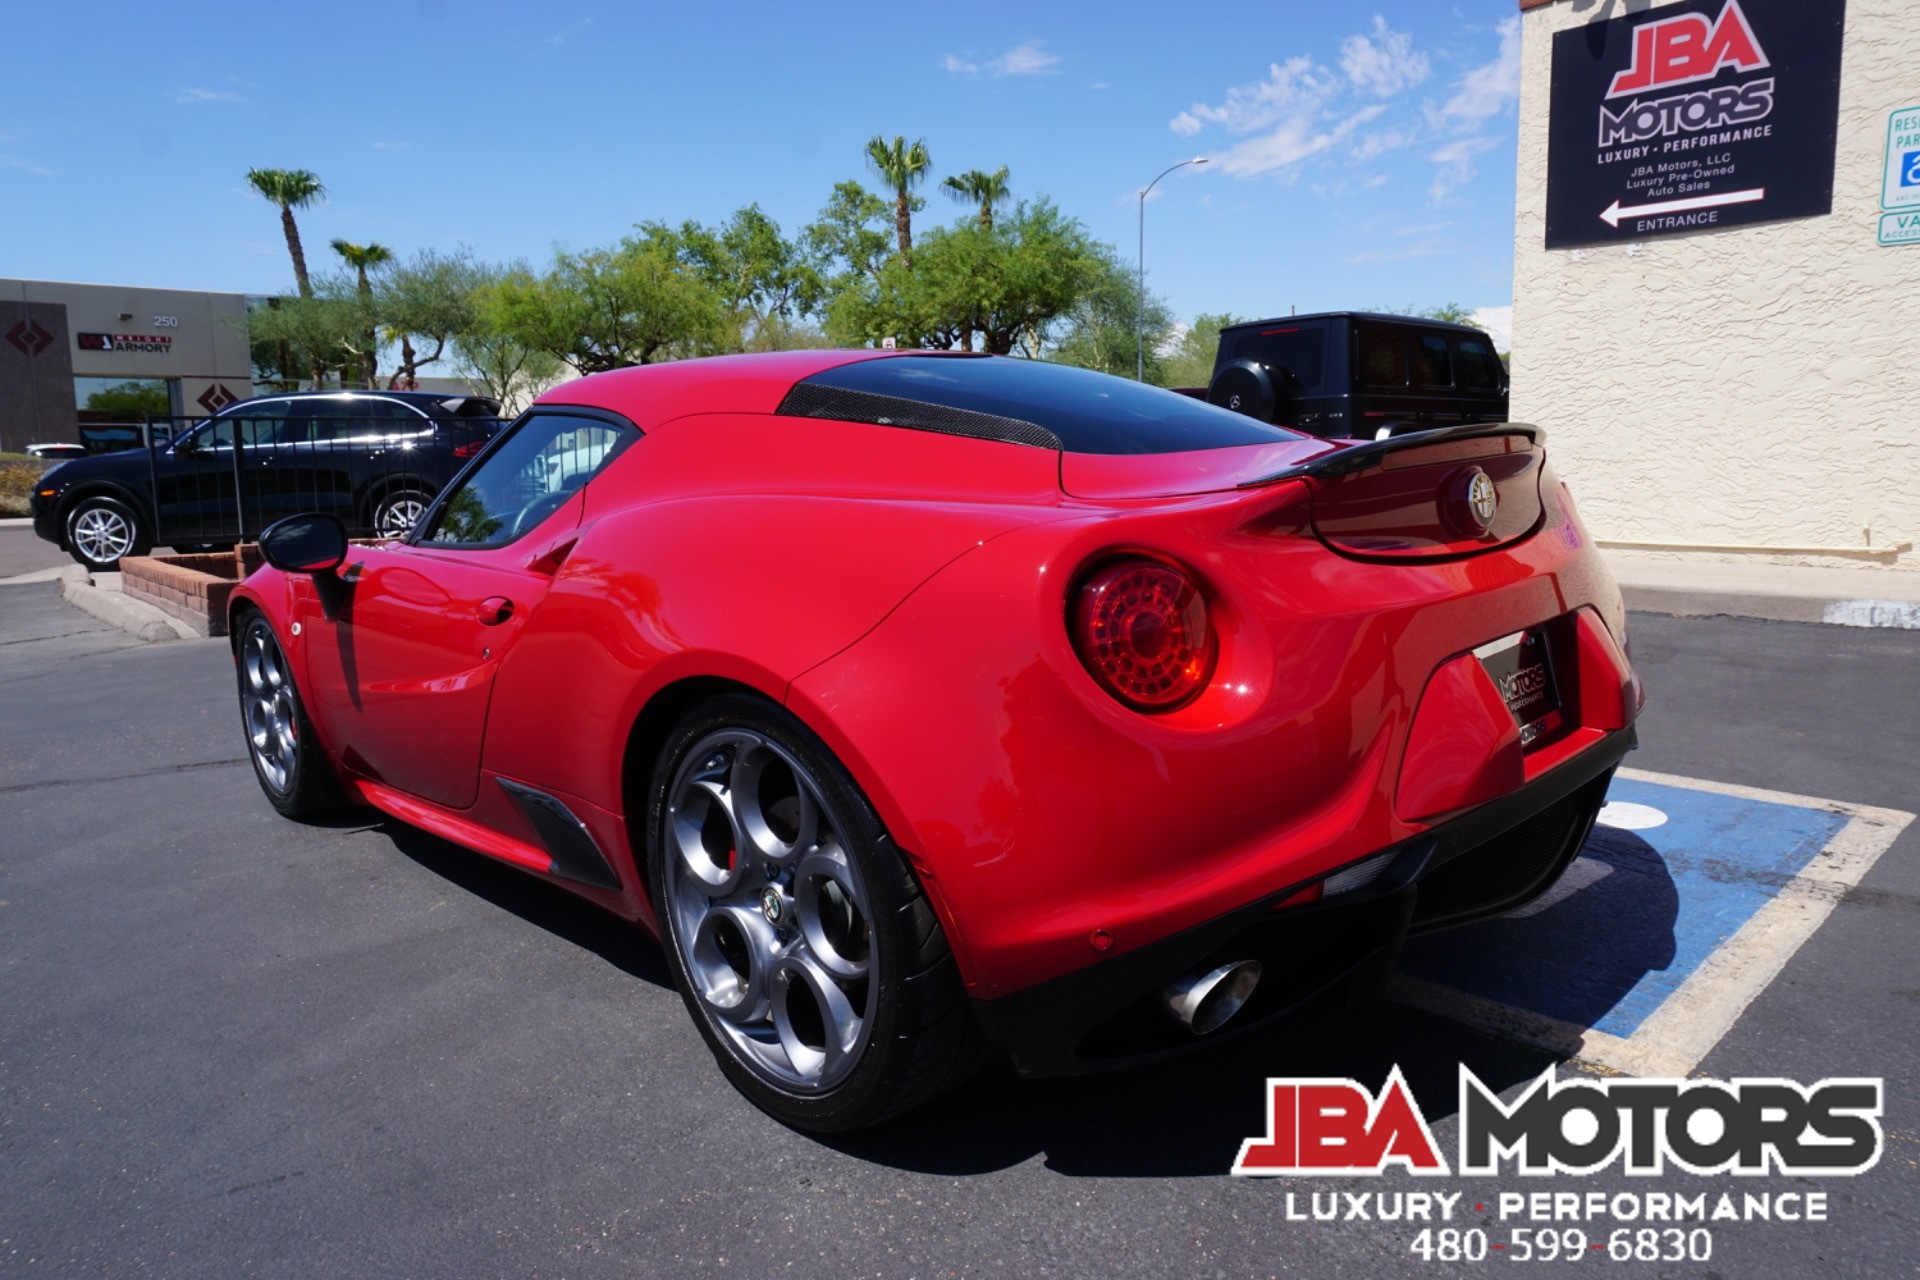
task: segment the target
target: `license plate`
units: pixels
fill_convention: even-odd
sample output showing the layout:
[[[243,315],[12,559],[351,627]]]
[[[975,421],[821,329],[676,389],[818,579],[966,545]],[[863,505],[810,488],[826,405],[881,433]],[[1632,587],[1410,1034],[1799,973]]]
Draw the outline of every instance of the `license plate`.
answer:
[[[1474,651],[1519,725],[1523,745],[1530,745],[1541,735],[1557,725],[1560,702],[1544,628],[1533,628],[1484,645]]]

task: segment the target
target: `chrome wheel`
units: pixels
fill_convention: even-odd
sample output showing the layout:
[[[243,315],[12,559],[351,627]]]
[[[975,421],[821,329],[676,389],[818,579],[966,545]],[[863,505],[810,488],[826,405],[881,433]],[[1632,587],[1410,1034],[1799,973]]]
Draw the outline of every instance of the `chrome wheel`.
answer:
[[[409,491],[382,500],[376,512],[374,525],[377,537],[397,539],[405,537],[425,512],[430,500],[426,495]]]
[[[132,553],[135,542],[135,534],[131,521],[120,511],[105,505],[87,505],[75,514],[69,529],[70,542],[90,561],[97,564],[111,564]]]
[[[285,658],[267,623],[257,620],[247,629],[241,651],[243,713],[250,750],[262,779],[273,792],[286,793],[291,787],[298,761],[299,739],[299,715],[294,690],[286,669]]]
[[[875,1010],[869,896],[859,872],[841,843],[842,820],[826,805],[820,785],[796,757],[759,731],[725,727],[703,736],[686,752],[667,792],[663,894],[671,936],[701,1012],[740,1062],[777,1089],[809,1093],[829,1090],[847,1078],[860,1060]]]

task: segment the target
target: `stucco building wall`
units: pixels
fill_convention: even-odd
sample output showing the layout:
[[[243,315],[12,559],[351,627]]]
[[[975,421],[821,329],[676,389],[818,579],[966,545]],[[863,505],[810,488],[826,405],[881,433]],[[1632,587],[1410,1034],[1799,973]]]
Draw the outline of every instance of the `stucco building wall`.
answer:
[[[1574,488],[1584,518],[1602,544],[1706,559],[1854,565],[1920,573],[1920,411],[1920,245],[1881,247],[1877,235],[1889,114],[1920,103],[1920,7],[1912,0],[1848,0],[1832,215],[1566,251],[1543,249],[1553,33],[1657,7],[1642,0],[1534,0],[1524,7],[1516,229],[1512,417],[1545,426],[1556,468]]]

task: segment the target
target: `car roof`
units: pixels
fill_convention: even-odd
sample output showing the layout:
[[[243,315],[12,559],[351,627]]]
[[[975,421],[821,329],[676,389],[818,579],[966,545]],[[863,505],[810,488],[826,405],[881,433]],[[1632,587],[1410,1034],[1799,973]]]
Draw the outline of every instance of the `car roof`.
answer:
[[[535,403],[544,407],[576,406],[606,409],[624,415],[642,427],[699,412],[773,413],[795,383],[820,372],[860,361],[910,355],[970,359],[969,354],[907,350],[809,349],[794,351],[695,358],[633,367],[593,375],[565,383],[543,394]]]
[[[456,410],[446,407],[470,401],[478,401],[498,407],[491,397],[470,394],[352,388],[280,392],[250,397],[223,408],[220,414],[227,415],[244,406],[266,401],[293,400],[385,399],[401,401],[427,412],[438,406],[451,414]]]
[[[1317,321],[1335,319],[1352,319],[1406,326],[1442,328],[1484,335],[1486,331],[1475,325],[1414,316],[1354,311],[1331,311],[1242,322],[1223,327],[1221,332],[1225,333],[1266,326],[1297,324],[1304,321]]]

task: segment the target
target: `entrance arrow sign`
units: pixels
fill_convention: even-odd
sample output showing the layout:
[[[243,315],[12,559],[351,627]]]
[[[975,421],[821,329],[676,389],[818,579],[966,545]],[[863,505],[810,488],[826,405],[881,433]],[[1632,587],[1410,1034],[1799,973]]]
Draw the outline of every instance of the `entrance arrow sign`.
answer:
[[[1696,210],[1727,205],[1749,203],[1765,200],[1766,188],[1755,188],[1748,190],[1654,203],[1640,206],[1622,207],[1617,199],[1598,216],[1611,227],[1617,228],[1622,218],[1663,214]]]

